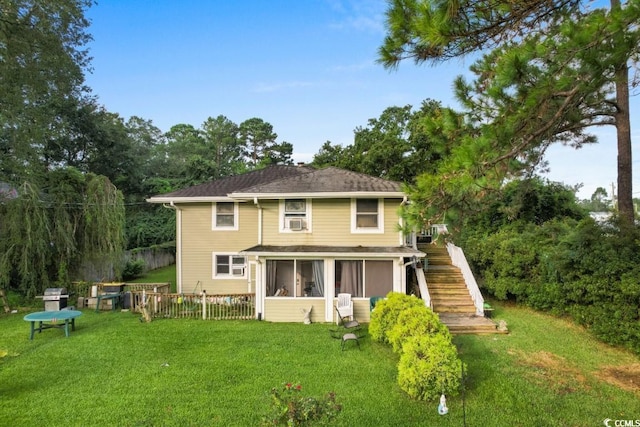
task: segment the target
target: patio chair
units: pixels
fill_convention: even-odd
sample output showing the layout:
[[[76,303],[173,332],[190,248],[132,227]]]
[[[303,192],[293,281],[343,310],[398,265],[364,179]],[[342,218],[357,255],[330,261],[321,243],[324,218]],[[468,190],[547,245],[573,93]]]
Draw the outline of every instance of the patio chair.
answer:
[[[339,318],[349,318],[353,321],[353,302],[351,299],[351,294],[345,293],[339,293],[338,296],[337,307],[336,307],[339,314]]]
[[[338,328],[330,330],[332,338],[343,338],[347,334],[353,334],[358,335],[360,331],[361,327],[360,323],[356,319],[350,320],[345,319],[341,316],[340,311],[337,306],[334,306],[336,310],[337,316],[337,320]]]

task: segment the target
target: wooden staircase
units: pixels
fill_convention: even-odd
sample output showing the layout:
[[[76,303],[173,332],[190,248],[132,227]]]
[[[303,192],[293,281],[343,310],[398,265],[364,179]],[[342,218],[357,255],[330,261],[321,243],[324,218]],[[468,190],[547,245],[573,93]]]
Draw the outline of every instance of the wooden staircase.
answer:
[[[499,333],[497,326],[493,321],[482,316],[477,316],[475,305],[467,288],[464,278],[460,269],[452,264],[446,247],[430,244],[421,244],[417,248],[427,254],[427,266],[425,272],[426,281],[434,312],[438,314],[440,318],[449,328],[452,334],[480,334]]]

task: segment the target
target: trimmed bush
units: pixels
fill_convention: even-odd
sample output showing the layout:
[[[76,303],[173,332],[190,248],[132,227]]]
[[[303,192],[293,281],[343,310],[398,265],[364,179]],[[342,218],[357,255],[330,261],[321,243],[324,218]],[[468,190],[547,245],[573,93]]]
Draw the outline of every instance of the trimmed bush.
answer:
[[[385,299],[380,301],[376,304],[375,309],[371,314],[370,324],[368,330],[371,337],[376,341],[389,344],[390,342],[388,338],[389,331],[395,326],[398,321],[398,317],[403,310],[413,307],[421,307],[425,308],[424,302],[415,296],[411,295],[407,295],[395,292],[390,292]]]
[[[449,336],[444,334],[428,335],[412,336],[405,341],[398,366],[398,383],[401,388],[412,397],[419,400],[436,400],[441,394],[452,395],[457,395],[460,385],[463,365]]]
[[[391,329],[387,331],[387,338],[395,353],[401,353],[404,342],[414,336],[432,335],[441,334],[451,339],[449,330],[439,319],[438,315],[423,304],[420,306],[411,306],[401,311],[398,316],[395,324]]]

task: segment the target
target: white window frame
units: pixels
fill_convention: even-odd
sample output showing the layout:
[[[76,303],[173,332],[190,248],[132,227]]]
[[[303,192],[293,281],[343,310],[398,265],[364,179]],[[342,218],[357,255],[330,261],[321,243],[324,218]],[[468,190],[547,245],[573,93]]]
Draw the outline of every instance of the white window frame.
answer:
[[[281,199],[279,202],[279,231],[282,233],[311,233],[312,229],[311,212],[312,212],[311,203],[311,199],[299,198],[291,198],[287,199]],[[305,201],[305,209],[304,213],[300,212],[286,212],[286,202],[294,201],[295,200],[301,200]],[[300,218],[303,222],[303,227],[299,230],[292,229],[288,226],[291,219],[295,220]]]
[[[248,267],[247,264],[247,258],[238,254],[220,253],[212,253],[212,279],[246,279]],[[217,259],[219,257],[228,257],[229,273],[219,273]],[[242,258],[242,263],[236,262]]]
[[[212,231],[238,231],[238,202],[214,202],[212,205]],[[233,204],[233,226],[217,226],[217,217],[218,213],[217,211],[218,203]]]
[[[353,198],[355,199],[351,199],[351,233],[356,234],[379,234],[384,233],[384,199],[380,198],[363,198],[357,199]],[[357,208],[357,201],[365,199],[370,200],[377,200],[377,217],[378,215],[377,227],[357,227],[357,219],[358,215]]]

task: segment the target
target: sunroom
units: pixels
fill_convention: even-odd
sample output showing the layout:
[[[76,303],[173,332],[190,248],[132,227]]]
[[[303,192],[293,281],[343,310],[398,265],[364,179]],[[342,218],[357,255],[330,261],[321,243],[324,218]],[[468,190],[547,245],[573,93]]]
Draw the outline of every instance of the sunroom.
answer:
[[[362,321],[369,321],[371,297],[384,297],[389,291],[406,292],[406,269],[412,258],[425,256],[422,252],[406,247],[361,247],[297,246],[261,246],[250,248],[242,252],[255,267],[254,288],[256,292],[256,308],[258,318],[275,322],[295,322],[303,320],[302,311],[311,309],[311,321],[316,322],[335,322],[334,307],[338,293],[348,293],[352,295],[355,317]]]

